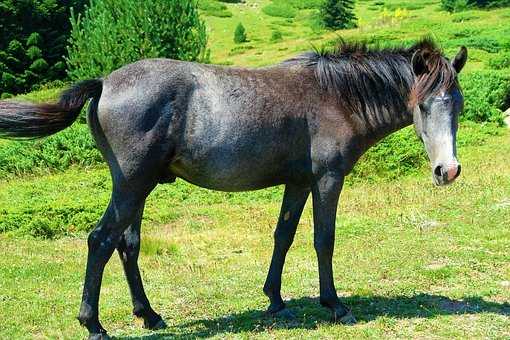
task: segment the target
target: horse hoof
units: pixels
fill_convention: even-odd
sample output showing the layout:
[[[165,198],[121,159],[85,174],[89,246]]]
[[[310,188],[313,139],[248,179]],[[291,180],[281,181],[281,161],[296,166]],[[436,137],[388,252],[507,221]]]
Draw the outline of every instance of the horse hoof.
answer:
[[[89,335],[88,340],[111,340],[107,333],[94,333]]]
[[[351,311],[349,310],[341,316],[336,312],[338,311],[333,311],[333,317],[332,315],[333,322],[345,325],[353,325],[357,323],[357,321]]]
[[[162,319],[161,319],[153,325],[145,327],[146,328],[152,330],[159,330],[167,328],[167,326],[166,322]]]

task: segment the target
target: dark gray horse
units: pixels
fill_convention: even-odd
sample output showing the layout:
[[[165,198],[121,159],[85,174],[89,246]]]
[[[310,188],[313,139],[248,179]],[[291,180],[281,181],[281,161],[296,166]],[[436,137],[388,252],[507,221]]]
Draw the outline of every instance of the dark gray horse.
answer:
[[[300,215],[311,191],[313,200],[314,244],[318,258],[321,304],[331,309],[334,319],[343,322],[353,321],[348,308],[340,302],[334,286],[332,264],[337,206],[344,179],[361,155],[372,145],[389,134],[413,123],[431,160],[433,179],[439,185],[450,183],[460,174],[460,166],[456,158],[456,137],[458,117],[464,101],[456,78],[467,60],[467,50],[463,47],[451,63],[431,41],[424,40],[409,48],[387,49],[371,49],[361,44],[341,44],[335,51],[309,53],[271,67],[249,70],[159,59],[143,60],[124,67],[105,78],[81,82],[65,92],[57,104],[36,105],[28,103],[0,102],[0,133],[6,138],[32,138],[46,136],[68,127],[73,122],[88,99],[92,98],[88,118],[91,132],[111,171],[113,186],[111,200],[101,220],[88,238],[88,256],[82,303],[78,319],[90,331],[90,338],[99,339],[108,337],[98,318],[98,305],[103,269],[116,248],[119,252],[130,288],[135,315],[144,319],[145,326],[152,329],[164,327],[164,321],[151,307],[144,291],[137,262],[140,246],[140,227],[145,199],[158,183],[172,182],[178,177],[205,188],[228,191],[254,190],[284,184],[285,191],[280,215],[274,236],[275,246],[264,290],[270,301],[269,312],[276,313],[286,308],[280,293],[282,272],[286,254],[293,240]]]

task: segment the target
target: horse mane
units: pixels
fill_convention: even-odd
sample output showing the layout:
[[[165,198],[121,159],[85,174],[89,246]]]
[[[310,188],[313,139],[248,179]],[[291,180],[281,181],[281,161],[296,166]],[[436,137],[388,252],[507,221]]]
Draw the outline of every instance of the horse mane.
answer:
[[[316,79],[321,88],[335,95],[341,102],[355,113],[364,116],[370,122],[398,118],[391,115],[403,116],[415,105],[430,95],[437,93],[442,89],[449,88],[456,83],[456,73],[434,41],[429,38],[424,38],[409,48],[403,47],[389,47],[372,46],[362,42],[347,42],[341,39],[333,49],[316,49],[284,62],[284,64],[299,64],[314,70]],[[420,53],[426,57],[428,72],[417,76],[413,73],[411,59],[415,53]]]

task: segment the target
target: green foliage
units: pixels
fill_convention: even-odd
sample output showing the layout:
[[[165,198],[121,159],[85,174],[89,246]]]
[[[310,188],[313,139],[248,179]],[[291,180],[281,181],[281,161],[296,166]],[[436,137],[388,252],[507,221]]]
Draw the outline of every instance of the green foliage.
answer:
[[[422,166],[426,164],[427,158],[422,145],[419,141],[413,129],[410,127],[389,136],[369,150],[362,158],[353,171],[353,175],[356,179],[377,178],[382,178],[395,179],[407,175],[418,172]]]
[[[441,0],[441,7],[445,10],[451,12],[457,12],[465,10],[470,7],[491,8],[499,7],[510,6],[510,0]]]
[[[322,4],[323,0],[287,0],[288,3],[293,7],[300,10],[305,9],[319,9]]]
[[[502,110],[510,107],[510,75],[501,72],[493,71],[477,71],[465,74],[461,74],[461,78],[460,82],[464,92],[465,104],[463,119],[478,122],[494,122],[501,125],[503,121]]]
[[[247,41],[247,36],[245,28],[242,23],[239,23],[236,28],[234,34],[234,42],[237,44],[243,43]]]
[[[356,17],[354,13],[354,0],[325,0],[321,7],[321,16],[323,23],[326,28],[334,30],[341,29],[356,27]]]
[[[215,0],[199,0],[198,3],[199,8],[205,15],[225,18],[230,17],[232,17],[232,14],[224,4],[220,3]]]
[[[273,32],[272,30],[271,41],[274,42],[278,42],[283,40],[283,36],[282,32],[278,30],[274,30]]]
[[[64,61],[65,47],[70,32],[69,11],[72,6],[77,13],[82,10],[87,0],[26,0],[20,1],[0,0],[0,57],[0,71],[8,74],[0,77],[0,93],[20,93],[28,91],[44,83],[64,78],[66,74],[64,69],[52,66]]]
[[[297,15],[297,10],[290,3],[285,0],[273,0],[273,2],[269,4],[262,8],[262,12],[269,16],[278,17],[289,18],[293,18]]]
[[[199,15],[196,1],[175,1],[159,0],[149,1],[127,0],[93,0],[83,15],[72,14],[71,20],[72,26],[72,31],[68,49],[69,56],[67,60],[69,76],[73,79],[81,79],[102,76],[126,64],[145,58],[165,57],[190,61],[197,60],[202,61],[207,60],[208,55],[206,47],[207,37],[205,26]]]
[[[510,52],[504,52],[493,56],[489,59],[488,60],[487,64],[490,68],[495,70],[499,70],[507,68],[510,68]]]
[[[99,152],[96,148],[86,124],[74,124],[73,126],[55,135],[41,140],[33,141],[3,141],[0,145],[0,178],[10,177],[13,175],[20,175],[30,173],[38,173],[45,172],[49,170],[64,170],[73,165],[87,166],[102,163],[102,158]]]
[[[496,53],[502,50],[502,44],[497,40],[493,38],[485,36],[478,35],[468,37],[454,40],[450,44],[454,43],[458,46],[465,46],[469,48],[474,48],[485,51],[489,53]]]

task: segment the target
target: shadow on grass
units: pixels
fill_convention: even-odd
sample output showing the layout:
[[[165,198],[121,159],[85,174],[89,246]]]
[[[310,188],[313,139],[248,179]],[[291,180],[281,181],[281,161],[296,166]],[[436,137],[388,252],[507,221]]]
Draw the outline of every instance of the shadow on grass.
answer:
[[[183,339],[207,337],[227,333],[260,332],[270,329],[315,329],[321,324],[328,323],[330,315],[328,311],[319,305],[318,298],[309,298],[305,297],[288,301],[287,306],[293,312],[294,318],[274,318],[259,310],[249,310],[217,318],[192,320],[173,326],[169,330],[154,334],[138,337],[115,337],[122,340],[141,339],[147,340],[158,339]],[[510,316],[510,303],[498,303],[486,301],[479,297],[467,297],[461,300],[455,300],[444,296],[424,294],[419,294],[414,296],[397,296],[393,297],[371,296],[354,296],[343,298],[342,301],[352,308],[354,314],[359,323],[369,322],[383,316],[393,318],[403,319],[410,318],[433,318],[440,315],[454,315],[488,313]]]

